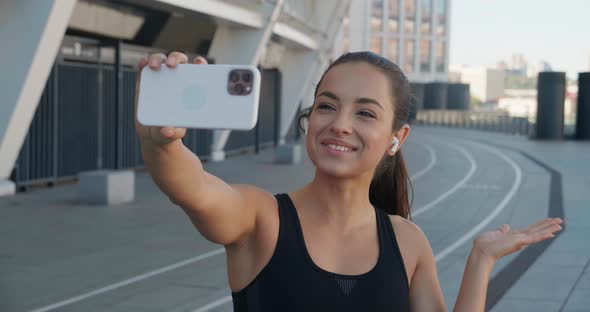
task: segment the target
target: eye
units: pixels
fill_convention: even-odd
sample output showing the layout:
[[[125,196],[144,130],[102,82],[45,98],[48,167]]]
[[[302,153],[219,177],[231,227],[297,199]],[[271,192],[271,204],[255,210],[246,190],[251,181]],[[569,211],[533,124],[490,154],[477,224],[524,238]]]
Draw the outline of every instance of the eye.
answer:
[[[330,105],[326,103],[320,103],[317,107],[317,109],[326,110],[333,110],[333,107]]]
[[[367,111],[360,111],[359,114],[365,117],[374,118],[376,118],[375,115]]]

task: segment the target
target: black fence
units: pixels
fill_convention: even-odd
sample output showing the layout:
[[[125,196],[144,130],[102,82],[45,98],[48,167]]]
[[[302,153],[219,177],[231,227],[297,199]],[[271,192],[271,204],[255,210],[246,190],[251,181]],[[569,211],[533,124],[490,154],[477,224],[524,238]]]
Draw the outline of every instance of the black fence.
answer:
[[[468,111],[440,110],[423,110],[418,112],[416,120],[413,123],[417,125],[447,127],[457,128],[476,129],[485,131],[498,132],[525,136],[529,137],[534,135],[535,124],[526,117],[513,117],[504,112],[484,112]]]
[[[130,169],[143,167],[139,141],[133,123],[136,70],[130,67],[121,66],[121,105],[116,108],[115,73],[114,66],[103,64],[59,61],[54,64],[43,93],[12,173],[11,178],[20,190],[34,184],[51,184],[76,177],[79,172],[106,169]],[[226,147],[227,151],[242,150],[248,148],[257,150],[261,147],[277,144],[279,127],[280,73],[276,70],[262,70],[262,82],[258,124],[252,131],[232,131]],[[210,156],[212,140],[212,131],[189,129],[182,142],[204,161]]]

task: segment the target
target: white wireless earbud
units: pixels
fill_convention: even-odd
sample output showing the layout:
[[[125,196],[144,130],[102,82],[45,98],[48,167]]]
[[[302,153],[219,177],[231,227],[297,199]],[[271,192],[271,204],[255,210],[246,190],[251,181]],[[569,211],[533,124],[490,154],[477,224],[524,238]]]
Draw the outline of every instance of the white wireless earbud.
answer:
[[[393,147],[391,149],[392,152],[395,153],[399,144],[399,141],[397,137],[394,137],[393,143]]]

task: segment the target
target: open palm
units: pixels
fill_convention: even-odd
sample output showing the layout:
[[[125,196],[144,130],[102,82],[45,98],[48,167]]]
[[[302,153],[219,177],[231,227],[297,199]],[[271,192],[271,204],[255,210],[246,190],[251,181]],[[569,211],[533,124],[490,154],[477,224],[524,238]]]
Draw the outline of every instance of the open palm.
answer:
[[[518,230],[510,230],[510,226],[506,224],[501,228],[478,235],[474,241],[474,248],[486,255],[491,257],[496,260],[521,249],[528,245],[542,241],[555,236],[554,233],[562,229],[560,225],[563,221],[558,218],[548,218],[537,222],[524,229]]]

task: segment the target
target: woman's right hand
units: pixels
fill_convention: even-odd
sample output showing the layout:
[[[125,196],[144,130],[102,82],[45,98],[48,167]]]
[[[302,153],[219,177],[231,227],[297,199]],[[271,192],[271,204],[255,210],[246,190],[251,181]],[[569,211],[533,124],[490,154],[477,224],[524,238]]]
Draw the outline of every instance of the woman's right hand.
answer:
[[[135,102],[134,100],[135,110],[135,129],[142,144],[158,145],[162,146],[183,138],[186,133],[186,128],[170,127],[156,127],[144,126],[137,121],[137,111],[138,99],[142,69],[146,66],[157,71],[163,66],[167,66],[170,68],[175,68],[177,64],[185,64],[188,62],[188,58],[185,54],[178,52],[171,52],[168,57],[161,53],[150,55],[148,59],[144,58],[140,59],[138,66],[138,71],[136,83]],[[192,63],[195,64],[207,64],[207,62],[202,56],[197,56]],[[166,103],[162,103],[162,105],[166,105]]]

